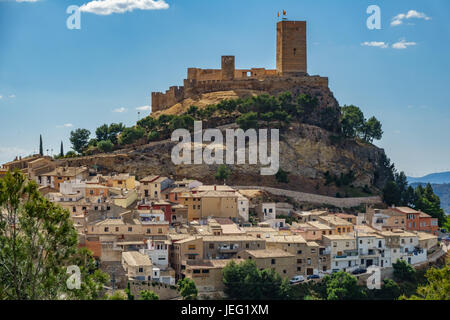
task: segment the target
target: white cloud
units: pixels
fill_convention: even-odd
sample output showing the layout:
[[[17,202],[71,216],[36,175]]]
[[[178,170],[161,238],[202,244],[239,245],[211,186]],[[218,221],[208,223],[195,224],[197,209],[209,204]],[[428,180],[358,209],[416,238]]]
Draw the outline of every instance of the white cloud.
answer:
[[[142,107],[137,107],[136,110],[141,111],[149,111],[151,110],[151,106],[140,106]]]
[[[168,9],[169,5],[163,0],[95,0],[82,5],[80,8],[80,11],[92,13],[99,15],[109,15],[115,13],[121,13],[130,12],[136,9],[139,10],[159,10]]]
[[[8,96],[8,97],[12,99],[17,97],[15,96],[17,95],[12,94]]]
[[[414,46],[418,44],[415,42],[408,42],[404,39],[402,39],[402,40],[398,42],[393,44],[392,47],[392,48],[397,49],[407,49],[407,47],[412,46]]]
[[[367,41],[360,44],[363,46],[375,47],[384,48],[388,48],[388,44],[384,42],[379,42],[375,41],[367,42]]]
[[[69,123],[67,123],[62,125],[58,125],[55,127],[60,128],[64,128],[64,127],[68,128],[73,127],[73,124]]]
[[[3,99],[3,97],[4,96],[0,95],[0,99]]]
[[[113,110],[113,112],[120,113],[126,112],[127,110],[126,108],[122,107],[121,108],[117,108]]]
[[[405,19],[410,19],[414,18],[418,19],[431,20],[431,18],[429,17],[424,13],[419,12],[415,10],[411,10],[407,13],[405,14],[401,13],[397,15],[393,18],[391,22],[391,26],[398,26],[402,24]]]

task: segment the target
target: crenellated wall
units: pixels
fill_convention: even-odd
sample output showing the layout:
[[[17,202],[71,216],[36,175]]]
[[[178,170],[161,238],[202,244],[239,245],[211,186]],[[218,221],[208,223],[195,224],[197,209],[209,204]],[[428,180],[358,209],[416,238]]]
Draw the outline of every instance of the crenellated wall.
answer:
[[[220,91],[239,90],[250,90],[263,91],[275,95],[288,90],[294,90],[299,87],[328,87],[328,77],[300,75],[280,76],[272,72],[276,70],[254,69],[250,69],[249,72],[255,72],[254,75],[245,78],[241,77],[236,77],[232,80],[221,80],[221,70],[217,70],[220,77],[213,77],[214,72],[208,72],[206,77],[198,76],[202,72],[198,72],[196,76],[184,80],[184,86],[176,87],[172,87],[164,93],[152,93],[152,112],[154,112],[166,109],[188,98],[201,94]],[[188,73],[194,74],[193,69],[189,69]],[[195,80],[200,78],[208,80]],[[240,73],[243,70],[235,70]],[[201,69],[194,69],[197,70],[206,71]]]

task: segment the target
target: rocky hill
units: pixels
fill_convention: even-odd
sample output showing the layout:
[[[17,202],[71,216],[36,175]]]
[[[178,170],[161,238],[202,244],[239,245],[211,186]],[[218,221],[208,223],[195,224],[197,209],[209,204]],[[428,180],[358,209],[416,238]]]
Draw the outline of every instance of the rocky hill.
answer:
[[[367,188],[371,190],[376,195],[384,183],[384,178],[387,173],[382,163],[385,158],[384,151],[372,145],[365,144],[352,140],[336,140],[334,134],[316,126],[298,123],[292,123],[280,137],[280,165],[283,170],[288,172],[289,183],[278,183],[274,176],[260,176],[259,165],[233,165],[230,178],[226,182],[231,185],[259,185],[334,196],[338,193],[342,196],[364,196],[369,195]],[[104,172],[130,172],[140,178],[152,174],[158,174],[170,176],[177,178],[190,177],[201,180],[205,183],[218,183],[213,179],[217,169],[217,165],[174,165],[171,160],[171,151],[176,143],[169,140],[164,140],[120,150],[113,153],[65,159],[59,160],[62,164],[71,166],[86,165]],[[349,174],[351,169],[355,178],[350,184],[337,186],[335,182],[327,183],[327,176],[339,176]],[[220,128],[236,128],[235,123]]]

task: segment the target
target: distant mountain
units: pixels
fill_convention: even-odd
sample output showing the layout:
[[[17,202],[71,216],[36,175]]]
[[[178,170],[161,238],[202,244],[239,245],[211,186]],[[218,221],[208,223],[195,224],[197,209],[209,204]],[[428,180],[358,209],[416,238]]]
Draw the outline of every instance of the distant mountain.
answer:
[[[407,177],[407,179],[410,184],[415,183],[421,182],[422,183],[430,183],[439,184],[450,183],[450,171],[448,172],[434,173],[421,177]]]
[[[433,190],[436,195],[440,198],[441,202],[441,208],[447,213],[445,214],[450,214],[450,184],[431,184]],[[419,185],[422,184],[422,186],[426,186],[425,185],[424,183],[412,183],[411,186],[415,188]]]

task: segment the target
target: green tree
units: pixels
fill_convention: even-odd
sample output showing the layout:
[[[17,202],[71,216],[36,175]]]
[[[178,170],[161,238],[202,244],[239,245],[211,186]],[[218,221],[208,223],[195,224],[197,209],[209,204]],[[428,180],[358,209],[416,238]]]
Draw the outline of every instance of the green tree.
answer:
[[[39,151],[39,155],[43,156],[44,152],[43,154],[43,146],[42,135],[40,135]]]
[[[107,300],[127,300],[127,297],[123,292],[119,291],[115,291],[112,295],[108,296],[106,296]]]
[[[97,143],[97,148],[102,152],[111,152],[114,148],[114,144],[109,140],[104,140]]]
[[[59,155],[62,159],[64,156],[63,142],[61,140],[60,151],[60,155]]]
[[[103,124],[103,125],[97,128],[95,132],[96,134],[97,141],[103,141],[108,140],[109,136],[109,127],[107,124]]]
[[[362,127],[362,139],[367,142],[372,143],[375,138],[375,140],[379,140],[381,139],[383,134],[381,122],[376,119],[375,117],[371,117],[371,118],[364,122],[363,126]]]
[[[450,266],[447,258],[446,265],[442,268],[431,268],[426,272],[425,276],[427,280],[426,284],[417,288],[417,293],[409,298],[409,300],[450,300]],[[402,297],[402,299],[406,299],[406,297]]]
[[[233,261],[227,264],[223,270],[223,280],[225,287],[224,292],[230,299],[245,300],[274,300],[291,299],[291,289],[287,280],[288,279],[282,279],[280,275],[271,269],[267,269],[260,271],[257,267],[255,262],[251,260],[247,260],[238,264]]]
[[[282,183],[287,183],[289,182],[288,173],[283,170],[280,167],[278,171],[275,176],[277,182]]]
[[[227,180],[231,173],[231,171],[226,165],[222,164],[220,166],[219,164],[217,171],[215,175],[215,179],[218,180],[223,181],[225,185],[226,178]]]
[[[70,290],[68,294],[68,298],[82,300],[95,300],[99,299],[100,295],[109,279],[109,275],[98,269],[98,263],[93,257],[92,252],[86,248],[79,248],[75,254],[70,259],[72,265],[76,265],[80,267],[81,277],[81,285],[80,289]]]
[[[125,128],[119,138],[119,144],[122,145],[126,145],[131,144],[135,142],[144,136],[145,132],[145,130],[140,127],[132,127],[128,128]]]
[[[152,291],[147,290],[144,290],[140,291],[140,300],[159,300],[159,296],[155,293]]]
[[[401,199],[401,192],[397,185],[394,181],[388,181],[382,191],[382,197],[384,202],[390,206],[393,205],[397,205],[400,203]]]
[[[341,121],[342,131],[345,137],[356,137],[362,130],[364,126],[365,121],[363,112],[356,106],[352,105],[348,106],[341,107]]]
[[[109,126],[107,140],[109,140],[115,145],[119,144],[118,143],[118,136],[124,131],[126,127],[122,124],[124,123],[111,123]]]
[[[38,300],[42,299],[49,300],[67,298],[94,298],[98,296],[100,288],[105,278],[102,274],[96,274],[92,266],[92,260],[85,250],[77,250],[77,232],[72,223],[69,212],[54,204],[40,195],[37,185],[33,182],[29,182],[24,175],[17,171],[13,173],[8,172],[0,182],[0,247],[0,288],[3,298],[19,300],[29,299]],[[83,277],[81,290],[76,292],[69,290],[65,283],[68,278],[67,269],[69,265],[77,265],[80,269]]]
[[[243,114],[238,118],[237,117],[236,123],[241,129],[246,130],[253,128],[257,129],[258,125],[258,114],[255,112],[251,112]]]
[[[180,293],[184,300],[194,300],[196,299],[198,294],[198,290],[193,280],[189,278],[185,278],[183,279],[178,281],[178,289]]]
[[[335,273],[330,276],[324,276],[323,282],[325,283],[326,289],[327,300],[356,300],[365,298],[365,293],[360,286],[357,285],[357,278],[343,271],[338,271],[340,272]]]
[[[384,280],[383,281],[383,285],[378,294],[378,298],[384,300],[395,300],[399,298],[401,294],[401,290],[399,286],[396,282],[391,279],[386,279]]]
[[[313,97],[308,94],[301,94],[298,96],[297,103],[297,111],[298,115],[307,114],[309,114],[313,112],[317,107],[319,103],[317,97]]]
[[[441,227],[447,222],[447,217],[444,211],[441,207],[440,199],[434,192],[429,182],[424,189],[420,184],[415,191],[415,200],[414,207],[416,210],[420,210],[428,214],[432,217],[438,219],[438,223]]]
[[[399,259],[394,263],[392,264],[394,271],[394,279],[402,281],[414,281],[416,272],[414,268],[404,260]]]
[[[70,132],[70,141],[72,145],[73,150],[74,150],[79,153],[81,153],[87,148],[90,134],[90,131],[86,129],[80,129],[80,128]]]
[[[156,131],[151,131],[148,135],[148,140],[151,141],[158,141],[160,138],[160,136],[158,132]]]

